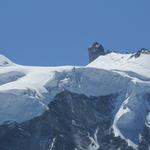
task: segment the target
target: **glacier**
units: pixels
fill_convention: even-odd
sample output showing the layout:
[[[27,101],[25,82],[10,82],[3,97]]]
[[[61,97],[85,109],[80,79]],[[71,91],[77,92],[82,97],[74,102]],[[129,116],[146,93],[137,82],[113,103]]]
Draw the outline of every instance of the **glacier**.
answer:
[[[71,66],[51,67],[25,66],[16,64],[4,56],[0,54],[0,124],[2,124],[6,121],[15,121],[20,123],[41,115],[47,110],[49,109],[48,105],[57,94],[65,90],[68,90],[75,93],[84,94],[87,96],[103,96],[111,94],[119,94],[114,104],[115,108],[113,113],[113,117],[112,128],[114,132],[115,136],[119,136],[127,141],[129,145],[133,146],[135,148],[137,147],[139,140],[141,134],[145,125],[149,127],[150,106],[148,102],[147,94],[150,94],[150,53],[141,52],[140,56],[138,57],[134,54],[123,54],[112,52],[105,55],[100,56],[95,60],[86,66]],[[95,132],[95,136],[93,140],[89,135],[90,140],[95,142],[97,150],[99,146],[97,143],[96,134],[98,128]],[[91,149],[91,146],[88,147]]]

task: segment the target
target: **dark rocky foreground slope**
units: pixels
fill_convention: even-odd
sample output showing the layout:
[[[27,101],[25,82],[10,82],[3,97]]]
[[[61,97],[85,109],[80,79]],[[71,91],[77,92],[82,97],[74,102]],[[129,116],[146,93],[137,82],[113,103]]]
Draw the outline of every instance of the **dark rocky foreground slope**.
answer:
[[[96,97],[88,97],[84,95],[72,93],[68,91],[64,91],[56,96],[53,101],[49,105],[49,110],[42,115],[26,122],[20,124],[16,123],[11,123],[7,122],[0,126],[0,150],[89,150],[116,150],[120,147],[120,150],[132,150],[132,148],[128,146],[126,142],[118,137],[114,137],[110,127],[112,122],[112,112],[114,107],[113,104],[117,96],[118,95],[112,95]]]

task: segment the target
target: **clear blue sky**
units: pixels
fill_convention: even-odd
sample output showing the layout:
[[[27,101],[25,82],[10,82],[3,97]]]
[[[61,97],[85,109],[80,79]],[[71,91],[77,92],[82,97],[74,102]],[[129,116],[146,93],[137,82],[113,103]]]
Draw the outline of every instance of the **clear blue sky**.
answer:
[[[83,65],[88,63],[88,58],[87,49],[90,44],[95,41],[101,42],[106,49],[109,49],[121,51],[134,51],[143,47],[150,48],[150,0],[0,0],[0,53],[5,55],[17,63],[28,65],[44,65],[48,66],[63,65]]]

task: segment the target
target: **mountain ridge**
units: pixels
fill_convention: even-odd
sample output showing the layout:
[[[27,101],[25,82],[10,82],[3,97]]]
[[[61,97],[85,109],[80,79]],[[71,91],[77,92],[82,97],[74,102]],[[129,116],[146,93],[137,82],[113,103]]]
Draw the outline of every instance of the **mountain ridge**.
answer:
[[[140,141],[138,136],[142,135],[144,129],[147,127],[149,128],[150,116],[150,110],[149,99],[146,94],[150,94],[150,55],[149,50],[140,50],[142,51],[132,54],[120,54],[112,52],[105,55],[101,55],[92,62],[86,66],[73,66],[51,67],[44,67],[24,66],[16,64],[12,62],[4,56],[0,55],[0,123],[2,124],[6,121],[14,121],[21,123],[42,115],[45,112],[49,110],[48,104],[52,101],[55,96],[60,93],[67,90],[73,93],[83,94],[89,97],[92,96],[105,96],[111,94],[119,94],[115,101],[114,106],[115,107],[112,114],[112,118],[114,118],[112,122],[112,128],[114,132],[115,136],[119,136],[127,142],[131,146],[137,149],[138,145]],[[97,146],[97,150],[100,148]]]

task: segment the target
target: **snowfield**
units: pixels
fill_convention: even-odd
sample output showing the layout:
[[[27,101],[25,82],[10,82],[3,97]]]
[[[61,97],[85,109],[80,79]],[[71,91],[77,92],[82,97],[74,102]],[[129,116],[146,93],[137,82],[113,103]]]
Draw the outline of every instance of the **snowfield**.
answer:
[[[136,73],[144,77],[150,78],[150,54],[148,54],[142,53],[139,57],[135,58],[133,54],[122,54],[111,52],[113,53],[106,54],[108,55],[101,56],[94,61],[88,65],[88,67],[101,68],[108,70],[117,70],[131,72]]]
[[[82,93],[88,96],[98,96],[118,93],[119,94],[118,98],[115,104],[114,119],[112,127],[116,136],[120,136],[127,141],[129,145],[136,147],[137,143],[138,145],[139,137],[145,124],[148,126],[150,121],[150,106],[147,101],[147,94],[150,94],[150,54],[141,53],[140,57],[136,57],[132,54],[119,54],[113,52],[103,56],[99,56],[95,61],[84,67],[76,66],[48,67],[40,67],[24,66],[16,64],[12,62],[7,58],[1,55],[0,56],[0,121],[1,125],[4,121],[13,121],[22,122],[33,118],[40,115],[49,108],[47,106],[56,94],[66,89],[73,92],[78,93]],[[95,139],[89,138],[97,143],[96,139],[96,132],[95,135]],[[96,149],[100,146],[96,143]]]

